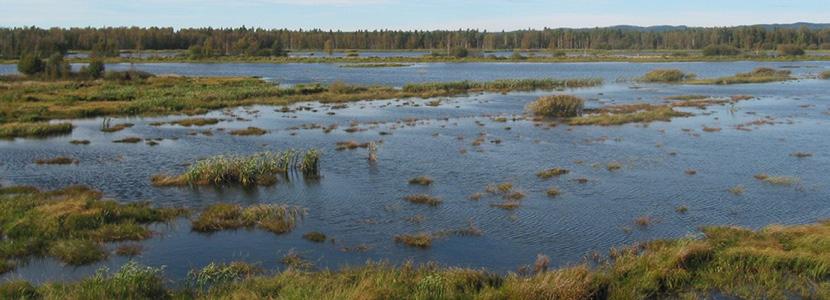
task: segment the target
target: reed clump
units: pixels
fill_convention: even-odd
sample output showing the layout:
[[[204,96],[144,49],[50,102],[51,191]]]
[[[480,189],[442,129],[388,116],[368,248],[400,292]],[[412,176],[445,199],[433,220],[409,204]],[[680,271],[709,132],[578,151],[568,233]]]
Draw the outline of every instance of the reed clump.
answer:
[[[257,228],[277,234],[283,234],[292,231],[296,226],[298,222],[302,220],[307,213],[307,209],[297,206],[278,204],[259,204],[243,208],[239,205],[233,204],[220,203],[211,205],[205,208],[201,214],[192,221],[191,226],[192,230],[197,232],[206,233],[244,228],[249,229]]]
[[[581,115],[584,107],[584,100],[578,97],[569,95],[555,95],[551,96],[545,96],[541,97],[527,105],[527,110],[538,116],[553,117],[565,118],[574,117]]]
[[[531,91],[529,90],[550,90],[562,88],[572,88],[598,86],[602,84],[602,79],[570,79],[566,80],[548,79],[518,79],[514,80],[498,80],[487,82],[464,81],[454,82],[430,83],[407,84],[403,88],[403,92],[414,93],[437,92],[450,93],[485,92]]]
[[[826,71],[824,71],[819,74],[819,78],[822,79],[830,79],[830,70]]]
[[[278,174],[288,175],[292,171],[301,172],[306,178],[319,177],[320,153],[313,148],[304,152],[289,150],[281,152],[261,152],[245,156],[235,155],[219,155],[200,160],[193,164],[181,175],[156,175],[151,178],[153,184],[157,186],[214,185],[218,186],[236,184],[244,186],[271,185],[276,183]]]

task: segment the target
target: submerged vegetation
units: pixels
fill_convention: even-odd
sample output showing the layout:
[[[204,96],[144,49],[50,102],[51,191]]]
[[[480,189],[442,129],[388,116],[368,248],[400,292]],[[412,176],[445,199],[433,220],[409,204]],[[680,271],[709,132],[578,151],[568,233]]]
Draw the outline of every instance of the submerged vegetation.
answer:
[[[297,224],[307,213],[306,209],[298,206],[294,206],[278,204],[260,204],[244,208],[238,205],[221,203],[209,206],[197,217],[192,222],[192,230],[197,232],[208,233],[224,230],[259,228],[277,234],[287,233],[293,230]]]
[[[28,187],[8,187],[0,188],[0,228],[2,235],[0,242],[0,264],[3,272],[13,269],[16,264],[35,256],[51,256],[69,265],[81,265],[101,260],[107,257],[108,252],[102,243],[108,242],[134,240],[142,240],[150,237],[152,233],[145,225],[151,223],[169,221],[186,213],[184,209],[164,208],[152,208],[146,203],[121,204],[112,200],[103,199],[101,193],[82,186],[75,186],[53,191],[43,191]]]
[[[189,167],[183,174],[175,176],[165,175],[156,175],[152,177],[153,184],[157,186],[214,185],[218,186],[230,184],[236,184],[244,186],[271,185],[276,183],[278,174],[287,174],[293,171],[301,172],[306,177],[319,177],[319,165],[320,153],[313,148],[304,152],[289,150],[281,152],[262,152],[245,156],[223,155],[211,157],[198,161]]]
[[[647,242],[635,246],[612,249],[606,259],[601,258],[594,264],[586,263],[555,269],[548,269],[549,259],[541,254],[527,271],[501,275],[483,270],[443,267],[433,263],[415,266],[411,263],[395,266],[385,263],[368,263],[364,266],[346,267],[336,271],[310,271],[292,268],[274,275],[262,275],[249,265],[232,267],[212,266],[208,271],[191,272],[194,284],[178,289],[165,287],[161,270],[128,262],[117,272],[108,276],[101,273],[76,283],[48,283],[38,287],[22,281],[5,282],[0,288],[3,298],[19,298],[23,297],[53,299],[76,298],[143,298],[162,299],[183,296],[199,299],[302,298],[327,299],[378,298],[409,299],[650,299],[670,298],[691,299],[706,298],[716,295],[749,299],[788,299],[794,297],[810,299],[824,299],[830,297],[828,259],[826,255],[830,233],[830,222],[824,221],[816,224],[789,226],[772,225],[758,231],[734,227],[704,227],[702,239],[688,238]],[[395,236],[397,242],[426,249],[432,245],[433,235],[426,233]]]

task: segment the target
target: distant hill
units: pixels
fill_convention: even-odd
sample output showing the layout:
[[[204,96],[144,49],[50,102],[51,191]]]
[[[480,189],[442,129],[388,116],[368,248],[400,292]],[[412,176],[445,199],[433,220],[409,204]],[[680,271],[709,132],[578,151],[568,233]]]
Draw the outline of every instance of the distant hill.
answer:
[[[731,27],[762,27],[766,29],[775,29],[779,28],[792,29],[797,29],[804,27],[813,30],[830,29],[830,23],[819,23],[797,22],[799,23],[781,24],[761,24],[737,26],[728,26]],[[646,26],[648,27],[629,25],[618,25],[606,28],[617,29],[627,31],[656,32],[661,32],[681,30],[685,30],[691,28],[700,28],[698,27],[691,27],[683,25],[677,26],[668,25]],[[588,27],[583,29],[589,29]]]

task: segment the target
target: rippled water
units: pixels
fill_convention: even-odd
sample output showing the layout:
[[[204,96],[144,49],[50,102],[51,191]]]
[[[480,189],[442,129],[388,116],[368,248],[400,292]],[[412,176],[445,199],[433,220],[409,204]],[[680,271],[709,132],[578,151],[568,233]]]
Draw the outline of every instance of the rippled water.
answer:
[[[72,121],[77,127],[71,135],[39,140],[0,141],[0,183],[56,188],[71,184],[86,184],[102,190],[106,196],[127,201],[149,200],[156,204],[199,208],[215,202],[299,204],[309,209],[309,215],[293,233],[278,236],[260,231],[231,231],[205,235],[191,233],[187,220],[155,228],[161,235],[143,243],[147,251],[137,260],[153,266],[165,265],[168,276],[181,279],[190,270],[214,261],[247,260],[271,269],[292,248],[323,268],[383,259],[395,262],[413,260],[507,271],[531,262],[538,253],[548,254],[556,266],[577,263],[585,254],[639,241],[694,235],[698,226],[726,224],[757,227],[773,223],[806,223],[829,217],[827,172],[830,168],[830,107],[829,82],[811,78],[830,67],[828,62],[767,63],[763,62],[648,64],[616,63],[547,64],[418,64],[405,68],[355,69],[323,64],[135,64],[134,68],[161,74],[171,73],[195,76],[261,76],[285,83],[345,81],[350,83],[400,85],[410,82],[554,77],[559,78],[601,77],[607,82],[601,87],[563,91],[586,98],[589,106],[636,102],[662,102],[665,96],[692,94],[717,96],[754,95],[756,99],[706,110],[688,109],[697,116],[643,125],[600,127],[539,126],[530,120],[495,122],[491,116],[522,116],[524,105],[547,92],[498,94],[490,93],[445,99],[438,108],[425,106],[426,100],[412,99],[350,103],[345,110],[309,103],[316,111],[278,112],[276,107],[258,106],[234,109],[234,113],[251,121],[226,121],[208,127],[148,126],[152,122],[183,118],[118,118],[111,123],[131,122],[137,125],[117,133],[100,133],[101,119]],[[155,188],[148,179],[159,172],[182,172],[183,164],[211,155],[313,147],[324,150],[321,181],[286,180],[273,187],[246,190],[235,188]],[[747,71],[759,66],[789,67],[800,80],[780,83],[722,86],[653,85],[625,81],[655,68],[679,68],[708,78]],[[109,262],[76,268],[64,266],[50,259],[36,260],[3,277],[34,280],[71,279],[89,274],[104,264],[114,269],[125,260],[114,256]],[[394,244],[392,236],[403,233],[428,232],[465,227],[471,221],[484,231],[484,236],[439,238],[428,251]],[[508,181],[527,195],[519,209],[507,211],[489,206],[500,199],[487,196],[476,202],[467,199],[470,194],[483,191],[487,184]],[[334,151],[335,142],[349,140],[380,141],[377,164],[368,164],[366,150]],[[423,192],[441,197],[445,202],[436,208],[406,203],[402,196]],[[754,173],[800,177],[795,186],[774,186],[754,180]],[[37,166],[33,160],[61,155],[76,157],[81,163],[69,166]],[[258,137],[236,137],[217,130],[249,127],[267,128],[271,133]],[[110,141],[129,136],[165,139],[158,145],[114,144]],[[541,181],[534,173],[553,166],[571,169],[570,175]],[[300,238],[307,231],[320,231],[336,239],[336,243],[314,244]],[[320,129],[296,130],[290,128],[310,123],[339,125],[339,129],[325,135]],[[769,116],[777,123],[738,131],[734,126]],[[436,180],[430,187],[410,186],[406,181],[421,174]],[[632,220],[649,215],[657,222],[648,228],[638,228]],[[553,200],[545,195],[546,188],[556,186],[563,194]],[[343,132],[353,121],[368,130],[354,133]],[[743,185],[747,191],[739,197],[726,191],[735,185]],[[341,252],[341,248],[368,245],[368,252]],[[604,167],[611,162],[621,162],[623,169],[611,173]],[[90,146],[70,146],[71,139],[89,139]],[[483,131],[487,142],[476,148],[471,143]],[[414,225],[405,218],[421,214],[426,221]],[[813,153],[812,157],[799,159],[789,155],[796,151]],[[702,132],[703,126],[723,128],[720,132]],[[213,136],[189,133],[213,128]],[[682,204],[690,209],[683,215],[674,211]],[[125,69],[132,66],[119,63],[108,68]],[[227,118],[220,110],[206,115]],[[581,177],[590,179],[585,185],[573,180]],[[697,175],[684,174],[686,169],[696,169]]]

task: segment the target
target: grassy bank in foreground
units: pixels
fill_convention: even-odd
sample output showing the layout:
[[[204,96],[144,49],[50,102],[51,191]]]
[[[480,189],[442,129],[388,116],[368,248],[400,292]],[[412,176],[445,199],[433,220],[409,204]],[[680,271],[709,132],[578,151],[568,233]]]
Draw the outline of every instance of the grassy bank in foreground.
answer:
[[[757,231],[734,227],[709,227],[703,229],[703,237],[653,241],[634,246],[611,250],[607,259],[598,259],[558,269],[548,269],[549,258],[541,254],[534,264],[505,275],[492,273],[485,270],[410,264],[395,266],[383,263],[375,263],[333,271],[309,271],[310,264],[295,254],[282,259],[289,269],[275,275],[257,275],[258,268],[242,263],[220,265],[212,264],[204,269],[191,271],[184,288],[168,289],[162,270],[129,263],[111,277],[101,274],[73,283],[51,283],[36,287],[24,281],[12,281],[0,285],[0,297],[7,299],[340,299],[698,299],[713,295],[725,295],[748,299],[789,299],[793,297],[812,299],[828,299],[830,292],[830,220],[814,224],[794,226],[773,225]]]
[[[289,88],[280,87],[256,78],[236,78],[151,77],[146,79],[78,81],[24,81],[18,80],[0,81],[0,123],[25,122],[105,116],[143,116],[173,114],[197,114],[220,108],[258,104],[281,105],[310,101],[319,101],[325,103],[415,97],[453,96],[473,92],[502,92],[536,90],[550,90],[575,87],[585,87],[599,85],[603,81],[596,79],[581,79],[563,80],[547,79],[501,80],[489,82],[462,82],[411,84],[401,89],[385,86],[359,86],[340,83],[300,85]]]

